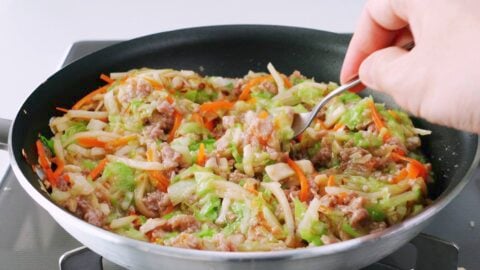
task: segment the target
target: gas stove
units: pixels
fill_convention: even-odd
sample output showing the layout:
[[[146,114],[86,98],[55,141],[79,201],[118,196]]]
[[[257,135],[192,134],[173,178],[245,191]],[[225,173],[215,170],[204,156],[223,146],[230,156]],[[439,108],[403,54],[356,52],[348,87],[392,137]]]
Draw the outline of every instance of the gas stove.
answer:
[[[47,212],[33,201],[20,186],[12,171],[7,169],[0,186],[0,269],[34,269],[43,270],[50,269],[74,270],[81,269],[104,270],[123,269],[96,254],[84,247],[61,228],[50,216]],[[468,270],[480,269],[480,257],[478,251],[480,244],[480,231],[476,224],[480,225],[480,169],[478,169],[473,178],[458,197],[447,206],[419,236],[393,254],[363,270],[401,269],[434,270],[450,270],[462,267]],[[119,41],[81,41],[73,44],[67,55],[63,65],[67,65],[77,59]],[[0,173],[6,168],[5,164],[0,164]]]

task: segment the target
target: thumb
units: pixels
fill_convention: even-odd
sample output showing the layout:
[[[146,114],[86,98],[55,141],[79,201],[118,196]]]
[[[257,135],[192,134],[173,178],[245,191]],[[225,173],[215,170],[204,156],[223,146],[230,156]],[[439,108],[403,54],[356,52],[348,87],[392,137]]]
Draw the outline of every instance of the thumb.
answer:
[[[373,89],[389,93],[394,96],[396,91],[398,93],[405,84],[405,74],[407,74],[409,70],[408,59],[408,51],[398,47],[389,47],[377,51],[373,53],[364,60],[360,66],[359,71],[359,76],[363,84]]]

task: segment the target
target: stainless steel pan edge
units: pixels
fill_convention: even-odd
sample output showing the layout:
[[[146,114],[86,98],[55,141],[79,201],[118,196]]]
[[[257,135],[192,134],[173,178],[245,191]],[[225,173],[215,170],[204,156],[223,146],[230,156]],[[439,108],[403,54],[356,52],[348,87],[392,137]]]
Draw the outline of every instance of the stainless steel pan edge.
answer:
[[[20,170],[14,157],[12,148],[9,148],[9,155],[12,168],[21,185],[34,200],[45,208],[54,219],[68,232],[82,243],[97,253],[120,265],[132,269],[155,269],[161,267],[180,269],[292,269],[296,268],[305,269],[357,269],[370,264],[391,253],[409,241],[431,222],[432,218],[454,198],[458,195],[470,179],[479,162],[480,156],[480,148],[477,140],[477,146],[475,158],[466,175],[450,192],[446,192],[437,199],[434,204],[418,215],[404,222],[378,233],[339,243],[321,247],[271,252],[249,252],[243,253],[237,252],[231,253],[221,252],[192,250],[161,246],[131,239],[118,235],[89,224],[62,209],[47,199],[31,185]],[[9,130],[8,141],[11,146],[12,139],[12,129]]]
[[[191,250],[161,246],[131,239],[118,235],[89,224],[65,211],[47,199],[36,190],[21,173],[15,160],[11,159],[12,168],[21,185],[34,200],[45,208],[54,219],[68,232],[82,243],[97,253],[120,265],[132,269],[157,269],[161,267],[168,269],[273,269],[357,269],[370,264],[391,253],[412,239],[425,227],[430,223],[431,219],[453,199],[463,188],[468,182],[479,159],[480,150],[478,146],[475,161],[462,181],[449,193],[439,198],[436,203],[417,216],[384,231],[348,241],[321,247],[271,252],[257,253],[253,252],[241,253],[237,252],[233,253]],[[14,158],[11,149],[9,158]]]
[[[131,239],[109,232],[84,222],[51,202],[32,186],[22,173],[14,156],[13,149],[8,149],[12,168],[21,185],[34,200],[45,208],[62,227],[81,242],[96,252],[114,262],[126,267],[134,269],[156,269],[160,268],[191,269],[291,269],[295,268],[306,269],[353,269],[365,266],[389,254],[410,240],[416,235],[431,221],[432,217],[447,205],[453,198],[457,196],[468,182],[479,161],[480,149],[477,136],[477,142],[475,158],[464,177],[456,186],[449,188],[429,207],[419,215],[379,233],[370,235],[344,242],[322,247],[282,251],[258,253],[232,253],[191,250],[160,246]],[[12,129],[11,128],[8,139],[10,146],[12,142]],[[12,126],[16,126],[14,121]]]

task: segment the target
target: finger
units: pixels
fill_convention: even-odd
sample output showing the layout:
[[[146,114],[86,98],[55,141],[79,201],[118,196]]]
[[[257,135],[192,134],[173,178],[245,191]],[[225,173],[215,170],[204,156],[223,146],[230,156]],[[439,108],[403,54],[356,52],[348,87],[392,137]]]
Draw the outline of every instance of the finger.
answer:
[[[409,27],[405,27],[397,33],[397,35],[394,40],[393,42],[393,46],[402,47],[407,44],[413,41],[414,40],[413,35]]]
[[[408,51],[398,47],[388,47],[371,54],[370,56],[365,59],[361,65],[359,71],[359,75],[362,83],[373,89],[386,92],[392,94],[400,88],[404,87],[401,85],[405,83],[405,78],[408,73]]]
[[[408,11],[407,0],[370,0],[361,15],[359,23],[350,43],[341,71],[340,81],[344,83],[356,75],[361,62],[373,52],[379,49],[384,48],[392,44],[397,35],[397,30],[404,28],[407,24],[408,17],[406,16]]]

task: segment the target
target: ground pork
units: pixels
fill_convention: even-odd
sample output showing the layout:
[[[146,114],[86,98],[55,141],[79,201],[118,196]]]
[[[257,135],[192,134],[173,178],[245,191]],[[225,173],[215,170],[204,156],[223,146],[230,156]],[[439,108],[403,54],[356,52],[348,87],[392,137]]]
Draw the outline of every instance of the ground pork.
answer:
[[[93,225],[101,227],[104,223],[105,219],[105,215],[103,213],[100,209],[96,209],[92,206],[91,206],[87,200],[81,197],[77,198],[77,204],[76,215],[80,217],[89,223]]]
[[[352,199],[346,206],[340,205],[338,206],[342,212],[349,216],[349,221],[351,225],[355,227],[356,226],[367,219],[369,216],[368,212],[364,207],[366,200],[364,197],[359,197]]]
[[[164,242],[166,246],[171,246],[183,248],[194,249],[202,249],[203,244],[201,239],[191,234],[185,233],[184,233],[179,234],[179,235],[169,239]]]
[[[212,242],[215,243],[214,248],[219,251],[237,251],[237,247],[243,242],[245,241],[245,237],[241,234],[235,234],[228,236],[226,236],[222,233],[218,233],[212,237]]]
[[[322,234],[321,239],[324,244],[331,244],[336,243],[340,241],[339,239],[332,235],[323,235]]]
[[[249,144],[260,141],[266,142],[272,134],[273,130],[273,124],[271,120],[267,119],[262,119],[258,118],[254,112],[248,111],[244,117],[244,121],[247,126],[245,131],[244,144]]]
[[[171,232],[173,231],[191,233],[197,231],[200,227],[200,223],[191,215],[182,214],[172,217],[167,220],[165,220],[156,227],[153,233],[154,235],[159,236],[163,235],[166,232]]]
[[[276,85],[273,82],[269,81],[264,81],[261,85],[264,89],[273,94],[276,95],[278,92]]]
[[[166,169],[175,168],[178,166],[181,161],[182,156],[172,148],[171,148],[169,144],[165,142],[160,145],[161,148],[160,153],[161,160],[163,165]]]
[[[236,117],[234,116],[223,116],[222,119],[222,124],[224,129],[228,129],[233,127],[235,125]]]
[[[65,177],[65,175],[60,175],[62,176],[58,177],[56,184],[57,185],[56,187],[61,191],[67,191],[70,187],[70,183]]]
[[[162,101],[157,107],[155,112],[149,118],[146,122],[150,124],[145,127],[143,131],[144,135],[152,139],[157,140],[165,140],[168,133],[173,126],[174,120],[174,112],[175,112],[174,108],[171,104],[166,101]]]
[[[250,177],[246,175],[242,173],[241,173],[237,170],[236,170],[232,173],[230,173],[228,177],[229,181],[236,183],[238,183],[243,179],[249,178]]]
[[[167,208],[171,203],[167,193],[162,192],[157,190],[158,191],[151,192],[146,195],[142,200],[146,207],[151,211],[159,214],[165,211]]]
[[[406,141],[405,145],[408,150],[413,150],[419,148],[421,144],[420,138],[417,136],[411,136],[413,137],[408,137]]]
[[[316,165],[325,166],[331,161],[332,157],[331,143],[330,143],[326,140],[322,140],[321,145],[318,151],[312,156],[311,161]]]
[[[164,131],[162,123],[157,122],[153,124],[145,127],[143,131],[144,135],[145,136],[154,140],[165,140],[168,138],[167,137]]]
[[[153,89],[150,83],[149,82],[142,79],[136,79],[138,80],[129,79],[131,80],[127,80],[125,89],[120,95],[119,93],[119,98],[121,102],[128,103],[132,101],[134,99],[140,99],[144,98],[150,94]]]

